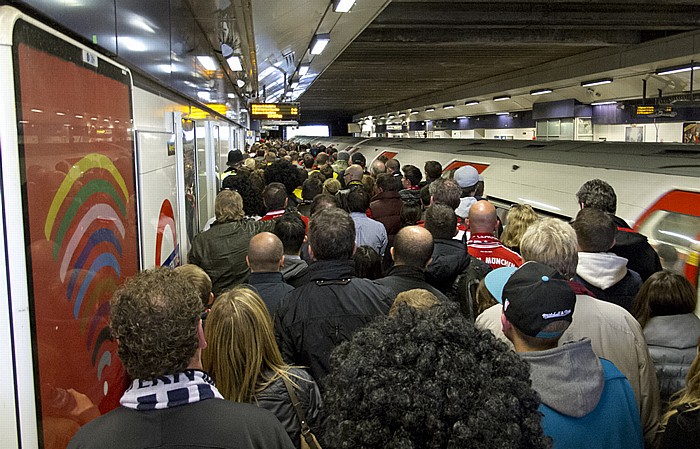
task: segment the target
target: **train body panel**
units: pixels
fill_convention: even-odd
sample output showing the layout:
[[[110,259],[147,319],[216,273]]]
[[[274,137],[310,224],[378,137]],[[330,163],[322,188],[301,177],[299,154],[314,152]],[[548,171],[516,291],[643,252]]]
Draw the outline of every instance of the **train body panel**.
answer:
[[[138,270],[163,265],[175,266],[185,262],[190,240],[213,214],[213,201],[218,187],[216,175],[233,144],[243,144],[244,131],[237,125],[203,114],[194,121],[187,115],[199,105],[142,79],[137,87],[128,68],[10,7],[0,5],[0,87],[4,101],[0,105],[1,216],[2,223],[0,296],[6,300],[0,308],[0,373],[6,380],[0,388],[0,447],[63,449],[85,418],[75,414],[75,401],[92,403],[101,415],[116,407],[127,380],[108,329],[109,301],[114,290]]]

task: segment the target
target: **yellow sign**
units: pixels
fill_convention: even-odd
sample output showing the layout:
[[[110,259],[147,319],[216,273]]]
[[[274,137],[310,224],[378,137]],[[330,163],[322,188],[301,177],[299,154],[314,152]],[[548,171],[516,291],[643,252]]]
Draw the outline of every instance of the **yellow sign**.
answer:
[[[655,106],[636,106],[636,115],[650,115],[655,114],[656,110]]]
[[[299,118],[299,107],[298,103],[254,103],[250,105],[250,118],[253,120],[295,120]]]

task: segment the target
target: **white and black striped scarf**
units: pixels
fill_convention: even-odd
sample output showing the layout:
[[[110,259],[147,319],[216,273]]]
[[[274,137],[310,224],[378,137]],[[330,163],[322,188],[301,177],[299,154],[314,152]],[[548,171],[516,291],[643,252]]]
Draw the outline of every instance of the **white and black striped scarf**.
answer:
[[[169,408],[213,398],[223,398],[214,385],[210,376],[201,370],[188,369],[183,372],[170,375],[160,376],[154,379],[148,380],[135,379],[120,399],[121,406],[138,410],[152,410]]]

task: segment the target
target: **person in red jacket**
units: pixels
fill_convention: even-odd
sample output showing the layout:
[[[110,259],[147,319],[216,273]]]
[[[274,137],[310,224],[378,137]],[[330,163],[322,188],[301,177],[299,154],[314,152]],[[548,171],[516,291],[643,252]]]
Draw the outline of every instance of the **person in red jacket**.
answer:
[[[518,267],[522,265],[523,261],[520,255],[504,246],[494,235],[498,225],[498,221],[495,206],[486,200],[481,200],[472,205],[469,211],[468,226],[471,234],[468,243],[468,251],[470,255],[479,259],[488,264],[494,269],[502,267]]]

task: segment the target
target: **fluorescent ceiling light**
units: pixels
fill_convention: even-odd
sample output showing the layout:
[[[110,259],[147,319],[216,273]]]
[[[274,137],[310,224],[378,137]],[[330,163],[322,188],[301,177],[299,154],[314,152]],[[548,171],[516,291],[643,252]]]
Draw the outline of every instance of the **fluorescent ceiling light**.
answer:
[[[450,104],[445,104],[447,105],[443,105],[443,109],[450,109],[454,108],[454,105]]]
[[[211,93],[208,91],[199,91],[197,94],[200,99],[200,100],[208,102],[212,101],[211,100]]]
[[[510,100],[512,96],[506,95],[503,96],[498,96],[493,98],[493,101],[501,101]]]
[[[334,12],[340,13],[344,13],[349,12],[352,7],[355,3],[355,0],[334,0],[333,2]]]
[[[227,63],[231,69],[231,70],[235,72],[238,71],[243,71],[243,68],[241,59],[239,55],[234,55],[226,59]]]
[[[588,87],[606,84],[612,83],[614,79],[610,78],[606,78],[602,79],[594,80],[583,82],[581,84],[582,87]]]
[[[598,102],[594,102],[590,104],[593,106],[608,105],[618,104],[617,103],[616,101],[615,101],[602,101]]]
[[[302,76],[306,75],[308,72],[310,68],[310,65],[307,63],[302,63],[300,66],[299,71],[299,75]]]
[[[685,72],[689,71],[692,69],[696,69],[700,68],[700,66],[685,65],[683,66],[678,66],[660,69],[656,71],[656,75],[667,75]]]
[[[537,95],[541,95],[551,93],[553,92],[553,90],[548,88],[543,88],[545,89],[532,90],[529,94],[534,96]]]
[[[136,38],[128,36],[118,37],[118,45],[123,45],[129,50],[133,52],[141,52],[146,51],[147,47],[142,41]]]
[[[393,114],[391,114],[387,117],[389,117],[389,119],[395,118],[395,115]]]
[[[315,34],[311,42],[310,49],[310,53],[313,55],[318,55],[322,53],[330,40],[330,33],[325,33],[321,34]]]
[[[241,79],[238,79],[236,82],[238,87],[241,88],[245,86],[245,81]]]
[[[435,108],[433,107],[429,107],[425,109],[426,112],[430,112],[435,111]]]
[[[383,120],[387,117],[384,116],[380,116],[380,119]]]
[[[495,114],[501,116],[508,115],[511,113],[507,112],[499,112]]]
[[[405,117],[406,115],[406,113],[403,113],[399,114],[399,117]]]
[[[416,111],[411,111],[411,115],[415,115],[419,113],[419,111],[415,110]]]
[[[462,119],[466,119],[469,117],[463,116],[458,116],[457,118],[461,120]]]
[[[469,100],[465,102],[466,107],[467,106],[478,105],[479,103],[479,101],[473,100]]]
[[[199,62],[205,69],[209,71],[213,71],[217,70],[218,66],[214,58],[210,56],[197,56],[197,58]]]
[[[272,66],[271,66],[263,70],[259,75],[259,79],[261,80],[265,78],[274,72],[278,71],[277,70],[276,67]]]
[[[291,84],[291,86],[292,90],[296,89],[299,85],[299,81],[293,81]]]

